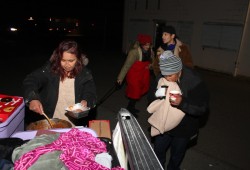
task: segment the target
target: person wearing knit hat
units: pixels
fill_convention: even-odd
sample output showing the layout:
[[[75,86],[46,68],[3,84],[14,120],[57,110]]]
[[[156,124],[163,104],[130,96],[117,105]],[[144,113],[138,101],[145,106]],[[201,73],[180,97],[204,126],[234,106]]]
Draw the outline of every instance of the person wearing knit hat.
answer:
[[[165,100],[164,102],[168,103],[168,106],[176,109],[176,114],[174,113],[172,114],[177,116],[177,112],[182,111],[184,114],[184,116],[176,126],[163,132],[159,133],[153,136],[151,133],[154,143],[154,150],[159,160],[163,167],[165,167],[166,157],[166,153],[169,148],[171,148],[170,157],[167,167],[168,170],[175,170],[179,169],[182,161],[184,157],[190,140],[197,136],[199,128],[199,117],[207,113],[209,104],[209,94],[206,86],[204,82],[196,71],[196,70],[183,65],[181,59],[173,54],[173,51],[167,50],[162,53],[159,57],[159,65],[160,73],[152,84],[148,93],[148,102],[150,107],[151,103],[155,104],[155,102]],[[159,121],[153,123],[156,125],[166,125],[167,120],[162,119],[162,115],[166,115],[168,113],[162,113],[158,110],[157,114],[151,113],[155,116],[160,116],[154,120]],[[170,91],[172,87],[173,89],[173,84],[180,91],[179,95],[176,95],[174,100],[171,98]],[[159,92],[163,87],[167,88],[164,91],[163,96],[158,96]],[[163,104],[159,106],[160,111],[167,111],[170,109],[160,109]],[[156,127],[151,125],[154,129]],[[164,83],[164,86],[161,84]],[[165,85],[169,85],[168,87]]]
[[[152,42],[152,37],[150,35],[144,34],[138,34],[137,39],[139,43],[143,45],[149,43],[151,44]]]
[[[117,82],[120,86],[122,84],[124,79],[126,79],[126,92],[125,90],[126,96],[129,101],[128,100],[127,110],[131,112],[136,118],[137,116],[136,112],[137,113],[140,111],[135,108],[136,103],[142,96],[146,94],[149,88],[150,84],[150,73],[149,68],[151,64],[154,57],[154,55],[151,44],[152,43],[152,39],[150,35],[144,34],[138,34],[137,39],[137,41],[129,51],[126,59],[124,64],[123,65],[117,78]]]
[[[161,30],[162,30],[162,41],[163,43],[157,48],[156,53],[157,54],[154,60],[152,65],[153,67],[154,74],[157,75],[160,73],[158,62],[159,62],[159,58],[158,58],[164,51],[169,50],[173,52],[174,54],[175,55],[181,58],[183,65],[185,65],[191,68],[193,68],[194,67],[192,58],[191,53],[188,47],[185,43],[181,42],[177,35],[176,31],[174,27],[170,25],[166,25],[168,26],[163,26]]]
[[[160,55],[159,61],[159,65],[161,73],[161,74],[165,76],[166,75],[170,75],[180,72],[182,68],[182,62],[180,58],[175,56],[171,51],[164,51],[163,54]]]

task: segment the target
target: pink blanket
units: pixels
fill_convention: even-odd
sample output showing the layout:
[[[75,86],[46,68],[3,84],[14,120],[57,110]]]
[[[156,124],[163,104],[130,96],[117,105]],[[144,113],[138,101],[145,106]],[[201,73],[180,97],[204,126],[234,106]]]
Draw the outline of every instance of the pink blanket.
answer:
[[[95,155],[103,152],[107,152],[105,143],[100,140],[99,138],[93,137],[90,133],[81,131],[76,128],[72,128],[69,132],[62,133],[59,138],[50,144],[45,145],[37,148],[25,154],[23,154],[21,158],[15,162],[14,167],[15,170],[26,170],[38,159],[40,155],[57,150],[62,151],[60,158],[65,165],[69,170],[86,170],[84,169],[93,170],[97,169],[102,170],[107,170],[109,169],[95,162]],[[123,168],[117,167],[116,168],[112,168],[112,170],[123,170]]]

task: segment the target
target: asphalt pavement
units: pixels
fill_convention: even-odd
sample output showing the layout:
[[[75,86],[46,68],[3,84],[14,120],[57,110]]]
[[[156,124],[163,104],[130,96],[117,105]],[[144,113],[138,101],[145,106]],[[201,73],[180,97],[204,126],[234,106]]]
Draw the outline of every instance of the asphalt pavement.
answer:
[[[250,128],[250,101],[249,97],[250,91],[250,78],[234,77],[230,75],[201,69],[197,69],[201,74],[207,85],[210,92],[210,112],[203,120],[199,135],[196,143],[193,143],[188,150],[181,166],[181,170],[248,170],[250,158],[250,133],[248,132]],[[45,62],[49,57],[53,50],[57,45],[57,41],[24,41],[0,41],[2,51],[0,71],[1,78],[0,83],[0,93],[9,95],[22,96],[21,84],[26,74],[33,70]],[[123,63],[125,58],[120,49],[106,49],[90,48],[86,45],[85,51],[89,58],[89,67],[93,73],[97,89],[98,98],[101,99],[114,84],[117,76]],[[125,108],[127,104],[127,100],[124,92],[126,85],[115,92],[97,107],[97,112],[96,119],[105,120],[110,120],[111,130],[113,130],[117,122],[117,113],[121,108]],[[145,96],[138,102],[137,107],[140,111],[139,116],[137,119],[149,141],[150,141],[149,129],[150,127],[147,120],[150,115],[146,112],[147,101]]]

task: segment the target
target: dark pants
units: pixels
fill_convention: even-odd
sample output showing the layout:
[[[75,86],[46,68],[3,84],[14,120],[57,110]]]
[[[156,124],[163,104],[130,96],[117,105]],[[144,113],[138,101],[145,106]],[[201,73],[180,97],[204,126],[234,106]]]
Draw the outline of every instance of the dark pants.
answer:
[[[127,110],[131,112],[132,114],[136,114],[138,111],[135,107],[138,100],[136,99],[134,99],[128,98],[129,102],[128,100]]]
[[[189,138],[180,138],[172,136],[167,133],[162,134],[164,135],[158,135],[154,137],[154,150],[159,160],[163,167],[165,167],[166,157],[166,153],[169,148],[170,148],[170,159],[168,163],[167,170],[180,170],[180,165],[185,155],[186,150],[189,142]]]

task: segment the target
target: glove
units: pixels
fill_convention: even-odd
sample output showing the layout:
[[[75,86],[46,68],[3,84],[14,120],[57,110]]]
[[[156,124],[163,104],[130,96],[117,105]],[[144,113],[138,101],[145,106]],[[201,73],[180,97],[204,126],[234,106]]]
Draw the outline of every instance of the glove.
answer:
[[[159,87],[155,93],[155,96],[158,98],[165,98],[166,94],[167,86],[161,86],[160,89]]]

